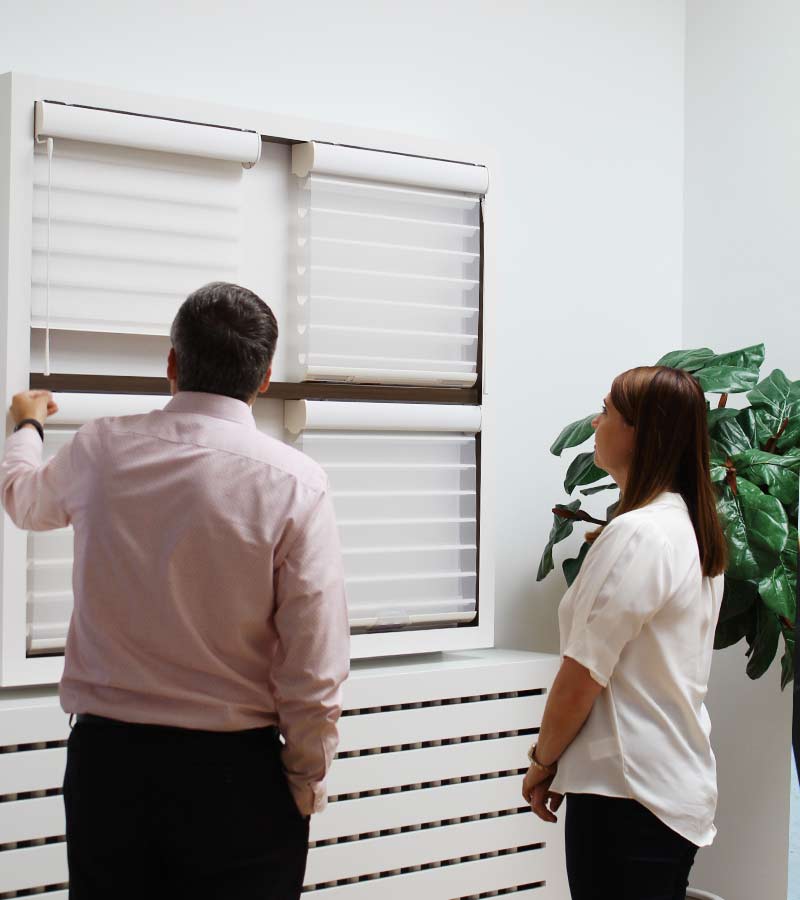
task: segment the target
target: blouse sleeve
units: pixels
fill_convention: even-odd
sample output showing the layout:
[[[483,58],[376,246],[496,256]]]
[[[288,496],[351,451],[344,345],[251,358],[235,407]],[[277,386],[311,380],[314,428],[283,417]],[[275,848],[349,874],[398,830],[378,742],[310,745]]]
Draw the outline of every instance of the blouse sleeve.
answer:
[[[666,538],[656,524],[641,518],[626,521],[624,516],[607,527],[587,556],[576,586],[572,623],[562,655],[571,658],[588,669],[593,679],[603,687],[607,685],[626,645],[638,635],[645,623],[658,613],[668,599],[670,592],[671,548]]]

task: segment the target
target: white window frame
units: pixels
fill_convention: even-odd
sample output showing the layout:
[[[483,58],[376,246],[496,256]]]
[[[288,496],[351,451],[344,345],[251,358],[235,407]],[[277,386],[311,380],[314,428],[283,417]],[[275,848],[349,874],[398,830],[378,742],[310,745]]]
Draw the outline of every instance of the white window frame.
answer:
[[[193,101],[142,95],[115,89],[9,73],[0,76],[0,392],[7,407],[13,394],[28,388],[30,376],[30,307],[33,171],[34,101],[49,100],[190,122],[256,130],[267,140],[292,144],[316,141],[452,161],[472,160],[493,169],[492,155],[486,148],[455,146],[433,140]],[[495,449],[494,416],[489,387],[494,328],[491,291],[493,258],[491,228],[485,228],[487,206],[484,201],[481,392],[482,413],[479,527],[478,624],[460,627],[352,636],[353,659],[486,648],[494,645],[494,589]],[[26,604],[20,601],[27,593],[27,533],[16,528],[4,512],[0,521],[0,687],[57,683],[63,671],[63,656],[26,657]],[[11,430],[10,417],[6,417],[6,436]]]

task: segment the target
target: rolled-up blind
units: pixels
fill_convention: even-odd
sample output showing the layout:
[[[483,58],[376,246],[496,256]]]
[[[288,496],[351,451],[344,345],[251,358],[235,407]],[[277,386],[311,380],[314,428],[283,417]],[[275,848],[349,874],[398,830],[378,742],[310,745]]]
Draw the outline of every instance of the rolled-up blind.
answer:
[[[351,629],[356,632],[456,625],[473,621],[477,611],[477,469],[475,432],[480,428],[480,412],[477,408],[385,404],[378,429],[374,427],[373,404],[297,401],[286,404],[287,429],[301,432],[296,444],[322,466],[328,475],[342,545]],[[431,412],[440,419],[438,428],[431,425]]]
[[[481,197],[489,185],[485,167],[316,143],[293,147],[293,173],[298,176],[296,309],[300,342],[298,365],[302,379],[348,382],[470,386],[476,381],[481,269]]]
[[[27,580],[27,652],[34,655],[61,651],[64,647],[73,606],[72,581],[73,549],[73,530],[69,527],[47,532],[30,532],[28,536]],[[130,415],[147,412],[164,405],[165,398],[135,395],[57,394],[55,399],[59,406],[59,413],[49,420],[45,431],[44,458],[48,459],[73,438],[80,426],[95,418],[106,415]]]
[[[49,333],[51,329],[153,335],[166,335],[177,308],[189,292],[212,280],[237,281],[241,255],[241,206],[242,166],[257,161],[261,139],[254,133],[40,102],[36,106],[37,138],[34,163],[31,314],[31,328],[46,330],[46,368],[49,372]]]

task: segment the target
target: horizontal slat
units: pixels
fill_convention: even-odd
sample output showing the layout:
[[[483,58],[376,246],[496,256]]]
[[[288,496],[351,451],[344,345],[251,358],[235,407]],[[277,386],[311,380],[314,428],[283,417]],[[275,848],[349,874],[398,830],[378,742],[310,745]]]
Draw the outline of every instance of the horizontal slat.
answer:
[[[478,338],[477,333],[448,332],[432,332],[415,330],[366,327],[346,325],[320,324],[311,323],[308,327],[312,333],[335,333],[350,336],[357,340],[361,336],[372,336],[381,335],[411,339],[415,342],[429,339],[433,340],[448,341],[465,345],[471,345],[477,342]]]
[[[534,728],[539,726],[545,703],[545,695],[451,704],[414,709],[347,716],[341,719],[339,727],[340,736],[339,753],[382,746],[389,746]]]
[[[389,222],[406,225],[418,225],[427,228],[441,228],[445,230],[454,230],[469,234],[477,233],[479,226],[475,224],[467,224],[391,215],[346,210],[337,208],[311,205],[310,212],[351,218],[360,220]]]
[[[312,294],[310,298],[301,295],[298,300],[301,306],[309,300],[313,303],[322,302],[376,306],[407,308],[440,312],[467,317],[479,313],[479,308],[442,304],[438,304],[410,301],[379,299],[318,294]]]
[[[493,852],[543,842],[545,838],[543,822],[529,812],[476,821],[360,840],[356,845],[350,842],[310,850],[305,879],[305,884],[315,884],[451,859]]]
[[[445,612],[427,613],[397,612],[393,609],[377,612],[373,615],[367,615],[361,612],[349,617],[350,626],[354,629],[368,629],[392,627],[397,628],[405,628],[419,625],[437,623],[450,626],[455,624],[472,622],[477,614],[475,610],[463,612]]]
[[[401,828],[443,819],[459,818],[514,808],[524,805],[521,797],[522,775],[500,777],[418,790],[362,797],[356,800],[344,800],[329,804],[324,813],[312,817],[310,840],[321,841],[371,832],[376,828],[385,829]]]
[[[68,873],[66,843],[61,842],[46,845],[0,852],[0,890],[5,891],[23,890],[51,884],[67,883]]]
[[[391,280],[403,280],[421,282],[429,282],[440,284],[470,286],[476,286],[480,284],[480,279],[449,276],[444,276],[407,272],[397,272],[327,265],[328,266],[319,266],[311,265],[309,268],[312,274],[319,273],[331,273],[351,275],[368,278],[377,278]],[[298,266],[298,275],[304,275],[306,270],[304,266]]]
[[[424,255],[439,255],[468,260],[473,260],[481,257],[478,252],[431,247],[419,245],[398,244],[396,243],[348,239],[314,235],[310,238],[310,242],[336,246],[353,247],[361,249],[377,249],[407,251]],[[302,247],[306,242],[307,238],[298,238],[298,245]]]
[[[66,749],[61,747],[41,750],[32,750],[20,752],[11,752],[0,754],[0,795],[52,789],[62,787],[66,763]]]
[[[0,718],[0,746],[66,740],[69,734],[68,716],[60,709],[57,698],[53,697],[46,702],[38,703],[29,702],[6,706],[2,711],[2,718]],[[7,755],[0,754],[0,769]]]
[[[453,206],[476,210],[480,201],[477,195],[446,192],[416,188],[409,188],[372,181],[363,181],[312,174],[305,181],[305,185],[313,192],[319,191],[332,192],[341,191],[348,195],[382,195],[386,197],[405,198],[427,202],[439,206]]]
[[[559,656],[493,650],[489,651],[466,651],[446,656],[439,661],[415,660],[406,665],[395,663],[388,668],[374,670],[362,662],[355,665],[344,687],[344,710],[358,710],[368,708],[511,692],[548,689],[559,667]]]
[[[397,900],[416,897],[426,900],[444,900],[538,882],[555,876],[559,866],[563,866],[563,861],[552,859],[545,849],[533,849],[529,851],[468,862],[455,866],[436,868],[307,892],[303,896],[304,900]]]
[[[0,844],[25,841],[48,837],[63,836],[66,828],[64,805],[62,795],[29,799],[0,803]],[[4,891],[2,885],[0,885],[0,892]]]
[[[328,783],[329,794],[333,796],[427,782],[523,768],[527,766],[526,755],[532,739],[524,735],[509,738],[476,740],[459,744],[338,759],[332,765]]]

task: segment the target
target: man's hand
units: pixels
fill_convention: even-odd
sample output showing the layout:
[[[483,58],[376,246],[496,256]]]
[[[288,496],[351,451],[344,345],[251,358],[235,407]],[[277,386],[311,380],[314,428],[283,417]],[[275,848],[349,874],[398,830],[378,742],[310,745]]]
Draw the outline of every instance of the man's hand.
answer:
[[[554,814],[560,806],[563,800],[563,795],[549,790],[555,776],[544,771],[532,765],[528,771],[523,782],[522,796],[529,804],[532,811],[545,821],[553,823],[558,821]]]
[[[46,390],[29,390],[16,394],[13,398],[10,411],[15,424],[25,419],[31,418],[44,423],[48,417],[58,412],[58,407],[54,400],[51,392]]]

